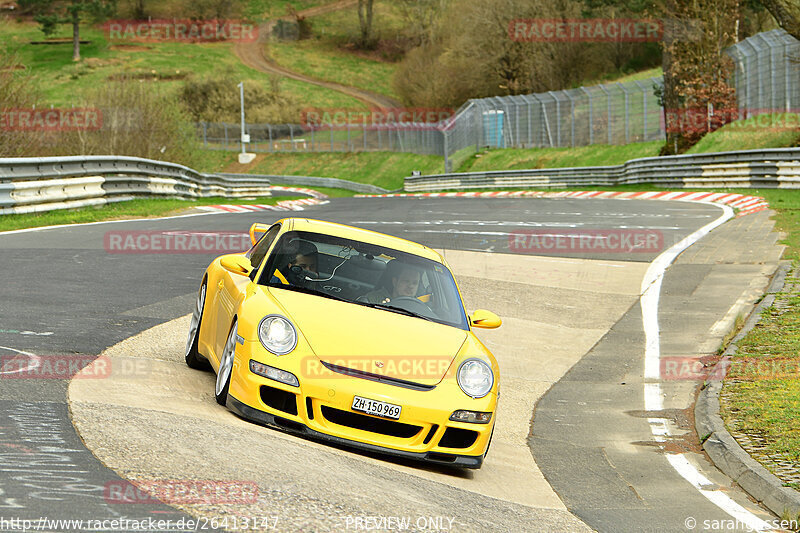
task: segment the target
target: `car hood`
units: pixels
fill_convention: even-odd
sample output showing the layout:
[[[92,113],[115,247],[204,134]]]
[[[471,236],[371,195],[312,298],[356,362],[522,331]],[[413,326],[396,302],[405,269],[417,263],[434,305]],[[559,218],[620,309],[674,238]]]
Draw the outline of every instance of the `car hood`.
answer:
[[[269,288],[271,294],[285,310],[318,358],[325,363],[376,375],[430,386],[438,384],[443,378],[466,339],[468,332],[454,327],[396,313],[288,290]]]

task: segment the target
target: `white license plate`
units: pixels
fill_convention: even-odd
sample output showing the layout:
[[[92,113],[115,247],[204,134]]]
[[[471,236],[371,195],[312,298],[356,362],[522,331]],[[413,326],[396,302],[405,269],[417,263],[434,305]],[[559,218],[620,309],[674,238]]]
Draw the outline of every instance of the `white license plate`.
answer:
[[[357,396],[354,396],[353,402],[351,408],[354,410],[381,417],[393,419],[399,419],[402,407],[400,406],[380,401],[373,400]]]

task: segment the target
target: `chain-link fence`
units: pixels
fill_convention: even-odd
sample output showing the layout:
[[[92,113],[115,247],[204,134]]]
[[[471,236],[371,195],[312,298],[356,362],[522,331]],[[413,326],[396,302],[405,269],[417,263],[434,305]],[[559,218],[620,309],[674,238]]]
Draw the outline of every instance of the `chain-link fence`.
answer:
[[[468,156],[483,147],[507,148],[512,147],[530,148],[535,147],[570,147],[594,144],[624,144],[664,139],[664,130],[661,107],[655,94],[655,88],[662,85],[662,78],[652,78],[645,80],[607,84],[561,91],[515,96],[474,99],[461,108],[452,121],[445,127],[447,167],[456,167]]]
[[[625,144],[665,139],[664,113],[655,92],[664,84],[662,76],[622,83],[613,83],[526,95],[474,99],[467,102],[451,117],[436,123],[395,123],[376,125],[318,126],[250,124],[246,129],[250,136],[248,150],[256,152],[391,151],[444,156],[446,171],[450,172],[471,155],[485,147],[505,148],[570,147],[597,144]],[[736,65],[733,83],[736,87],[740,117],[746,118],[755,114],[800,110],[800,42],[780,29],[750,37],[727,50]],[[237,150],[241,148],[239,125],[200,123],[203,144],[210,149]]]
[[[734,84],[736,91],[740,117],[747,118],[755,114],[770,112],[796,112],[800,107],[800,42],[783,30],[773,30],[768,32],[761,33],[740,42],[728,49],[729,55],[733,58],[736,67]]]
[[[251,137],[246,150],[253,152],[336,152],[381,151],[403,152],[443,156],[445,151],[443,147],[443,136],[437,124],[395,123],[397,124],[376,125],[314,126],[291,124],[276,125],[266,124],[247,124],[244,131]],[[235,124],[200,122],[197,126],[199,134],[205,148],[215,150],[225,150],[232,151],[241,149],[241,125]]]

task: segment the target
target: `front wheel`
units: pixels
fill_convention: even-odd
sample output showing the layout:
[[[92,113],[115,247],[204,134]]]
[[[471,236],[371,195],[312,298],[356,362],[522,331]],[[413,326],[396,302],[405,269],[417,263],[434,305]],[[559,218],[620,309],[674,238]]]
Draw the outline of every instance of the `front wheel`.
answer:
[[[217,374],[215,389],[215,395],[217,403],[224,406],[226,405],[235,355],[235,350],[237,335],[237,322],[234,321],[220,359],[220,365]]]
[[[200,370],[208,370],[210,367],[209,361],[200,354],[198,350],[200,330],[206,295],[206,281],[204,280],[200,288],[191,320],[187,342],[185,361],[190,368]]]

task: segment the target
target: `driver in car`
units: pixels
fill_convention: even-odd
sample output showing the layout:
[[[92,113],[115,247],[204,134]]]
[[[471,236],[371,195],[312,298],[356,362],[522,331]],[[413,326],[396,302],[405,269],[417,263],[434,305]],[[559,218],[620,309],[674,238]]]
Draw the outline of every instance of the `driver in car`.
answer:
[[[387,266],[387,276],[390,281],[391,287],[391,293],[385,283],[371,291],[358,298],[359,301],[375,304],[385,304],[391,302],[392,298],[405,297],[417,298],[421,274],[417,268],[407,264],[401,264],[393,260]]]
[[[287,285],[305,285],[305,273],[308,272],[318,275],[317,257],[318,251],[315,245],[311,242],[295,239],[290,242],[288,246],[288,252],[289,262],[283,267],[277,267],[270,282],[277,283],[281,283]]]

